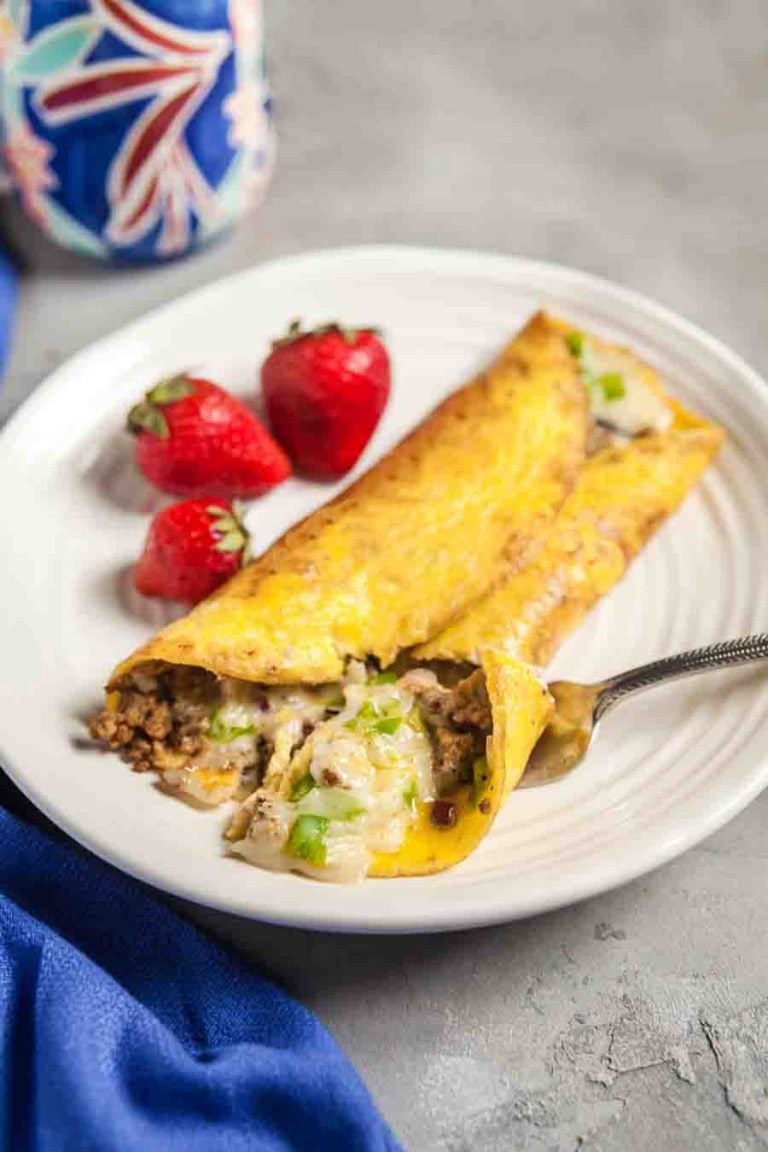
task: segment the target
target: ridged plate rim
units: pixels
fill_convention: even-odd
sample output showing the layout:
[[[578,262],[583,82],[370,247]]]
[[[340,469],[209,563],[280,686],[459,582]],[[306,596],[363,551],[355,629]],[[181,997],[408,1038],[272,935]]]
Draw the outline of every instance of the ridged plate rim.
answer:
[[[650,831],[641,844],[630,844],[620,831],[602,855],[585,852],[564,875],[545,863],[520,885],[493,865],[409,881],[369,881],[357,888],[338,888],[261,872],[260,882],[241,885],[233,871],[231,883],[205,875],[205,864],[156,852],[148,859],[139,847],[113,840],[100,828],[98,806],[86,813],[48,780],[44,769],[19,736],[18,712],[0,700],[0,757],[11,778],[47,816],[87,848],[128,873],[163,890],[210,907],[276,923],[334,931],[389,932],[444,931],[512,920],[581,900],[630,881],[662,865],[718,829],[740,811],[768,784],[768,738],[757,747],[766,728],[765,716],[754,722],[760,699],[747,693],[748,706],[733,717],[734,738],[754,756],[726,796],[717,792],[717,767],[678,780],[680,796],[668,800],[672,807],[686,804],[691,780],[711,790],[711,801],[696,792],[693,818],[681,818],[661,836]],[[94,431],[104,426],[111,404],[99,400],[98,381],[124,375],[197,314],[215,315],[227,298],[248,289],[255,295],[315,276],[384,273],[399,277],[412,274],[463,276],[519,290],[524,285],[545,302],[565,299],[600,311],[624,337],[654,344],[671,362],[698,359],[721,390],[714,398],[727,405],[727,390],[749,403],[756,417],[749,433],[758,436],[768,459],[768,391],[759,375],[720,341],[653,301],[601,278],[558,265],[483,252],[389,245],[325,250],[281,258],[216,281],[165,306],[77,354],[49,377],[0,432],[0,491],[29,492],[6,511],[8,528],[32,507],[23,502],[42,491],[38,466],[48,430],[48,480],[55,476],[59,457],[55,441],[56,419],[73,401],[91,397],[95,406],[88,419]],[[576,775],[561,786],[576,812],[590,794],[587,776]],[[0,592],[21,588],[23,555],[11,554],[6,570],[0,577]],[[6,620],[0,620],[0,650],[11,651],[16,635]],[[31,579],[28,589],[33,614],[38,583]],[[755,730],[743,731],[748,716]]]

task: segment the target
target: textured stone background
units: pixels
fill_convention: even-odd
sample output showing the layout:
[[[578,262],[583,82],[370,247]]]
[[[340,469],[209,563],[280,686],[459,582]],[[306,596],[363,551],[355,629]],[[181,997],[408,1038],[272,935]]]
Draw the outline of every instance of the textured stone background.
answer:
[[[711,329],[762,369],[766,368],[768,29],[761,0],[402,0],[267,1],[271,74],[277,102],[280,149],[274,189],[260,214],[234,237],[188,263],[151,271],[113,273],[51,249],[5,204],[0,220],[27,262],[20,329],[0,409],[1,419],[65,356],[164,300],[219,275],[274,255],[342,242],[395,241],[474,246],[560,261],[603,274],[647,293]],[[356,1061],[403,1142],[414,1152],[510,1152],[515,1149],[612,1152],[750,1150],[768,1147],[768,933],[764,797],[721,833],[658,873],[609,896],[530,922],[449,937],[397,939],[331,938],[250,925],[205,912],[197,918],[241,946],[320,1013]]]

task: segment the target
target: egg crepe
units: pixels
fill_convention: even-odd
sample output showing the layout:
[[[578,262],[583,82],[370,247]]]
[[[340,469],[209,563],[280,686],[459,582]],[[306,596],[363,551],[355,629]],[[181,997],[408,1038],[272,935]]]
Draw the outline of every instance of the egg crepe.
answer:
[[[723,430],[686,410],[666,393],[656,372],[631,352],[577,332],[572,326],[562,325],[567,340],[576,338],[574,348],[588,341],[602,369],[619,370],[623,380],[640,382],[658,402],[659,431],[644,431],[628,439],[611,437],[588,458],[578,482],[555,521],[531,550],[529,563],[508,565],[500,583],[461,618],[414,651],[415,660],[480,661],[482,650],[494,647],[534,665],[545,666],[567,635],[583,620],[589,609],[623,577],[628,567],[659,526],[678,508],[722,445]],[[610,416],[610,403],[601,408]]]
[[[164,629],[117,668],[109,686],[118,687],[132,670],[155,663],[201,667],[217,674],[268,684],[318,683],[339,680],[349,659],[375,658],[386,667],[400,650],[427,639],[487,591],[497,578],[500,566],[514,565],[556,514],[576,480],[583,462],[587,423],[586,399],[578,372],[555,323],[538,314],[508,346],[488,370],[442,403],[419,427],[338,498],[300,522],[263,555],[185,617]]]
[[[95,735],[127,753],[137,767],[157,769],[166,785],[204,804],[241,796],[226,835],[233,851],[256,865],[337,881],[431,873],[456,864],[476,848],[525,769],[528,757],[551,715],[552,700],[530,664],[544,664],[564,637],[617,581],[658,525],[678,506],[722,443],[722,431],[686,411],[667,395],[656,373],[634,354],[539,313],[480,378],[447,400],[427,421],[347,492],[293,529],[267,553],[184,619],[168,627],[116,669]]]
[[[92,722],[93,735],[126,754],[136,768],[158,770],[165,784],[202,804],[247,794],[228,834],[235,851],[256,863],[338,880],[432,870],[454,863],[472,849],[490,825],[509,779],[517,780],[552,707],[545,689],[530,670],[503,654],[489,654],[480,673],[449,688],[423,678],[378,677],[404,651],[432,636],[490,590],[499,573],[515,567],[551,523],[577,480],[584,458],[589,418],[584,384],[557,323],[542,314],[535,316],[484,373],[445,401],[418,428],[341,496],[303,521],[185,618],[168,626],[116,668],[108,687],[107,708]]]

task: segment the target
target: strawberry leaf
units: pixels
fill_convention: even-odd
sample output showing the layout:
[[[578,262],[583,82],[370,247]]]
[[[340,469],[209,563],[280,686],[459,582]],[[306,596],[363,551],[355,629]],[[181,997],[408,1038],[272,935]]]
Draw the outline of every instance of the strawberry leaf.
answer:
[[[170,435],[166,420],[159,408],[150,403],[144,401],[131,408],[128,417],[128,430],[136,434],[145,431],[164,439]]]
[[[224,553],[232,553],[240,551],[245,546],[245,539],[243,534],[240,530],[236,529],[226,533],[223,537],[216,542],[215,547],[217,551]]]
[[[194,391],[194,386],[187,373],[180,373],[159,382],[148,392],[146,398],[149,403],[157,405],[165,405],[183,398]]]
[[[289,324],[288,328],[284,335],[273,340],[271,346],[274,349],[288,345],[306,334],[302,329],[302,323],[300,319],[293,319]]]
[[[374,326],[354,327],[340,324],[336,321],[317,326],[312,329],[303,329],[301,320],[295,319],[290,322],[287,333],[271,342],[274,349],[288,345],[295,341],[309,337],[318,337],[332,333],[340,334],[345,342],[352,345],[361,333],[370,333],[376,336],[381,336],[381,330]]]
[[[250,560],[249,533],[240,519],[242,512],[242,506],[239,502],[233,501],[232,508],[209,506],[207,510],[213,517],[212,530],[218,538],[214,548],[218,551],[224,553],[234,553],[242,550],[243,555],[241,561],[243,565]]]
[[[214,531],[222,535],[233,528],[238,526],[235,521],[233,514],[229,506],[225,504],[217,506],[213,504],[206,509],[212,516],[214,522],[212,526]]]

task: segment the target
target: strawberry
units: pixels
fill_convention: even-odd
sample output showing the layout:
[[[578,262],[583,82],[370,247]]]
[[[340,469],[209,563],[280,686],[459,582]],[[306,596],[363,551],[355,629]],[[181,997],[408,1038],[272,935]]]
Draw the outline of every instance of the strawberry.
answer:
[[[246,405],[219,386],[207,380],[181,374],[159,382],[129,413],[128,427],[136,436],[137,463],[144,475],[159,488],[176,495],[218,497],[225,500],[259,495],[284,480],[291,472],[290,462],[281,448]]]
[[[273,431],[290,455],[297,468],[309,477],[322,480],[334,480],[348,472],[356,463],[377,425],[390,393],[390,363],[387,350],[374,329],[348,329],[332,324],[304,332],[299,322],[294,320],[285,337],[276,341],[262,367],[261,383],[267,411]]]
[[[222,501],[208,498],[187,500],[162,509],[152,520],[143,551],[134,571],[134,584],[141,595],[179,601],[192,605],[203,599],[223,583],[250,559],[248,533],[241,520],[239,508]]]

